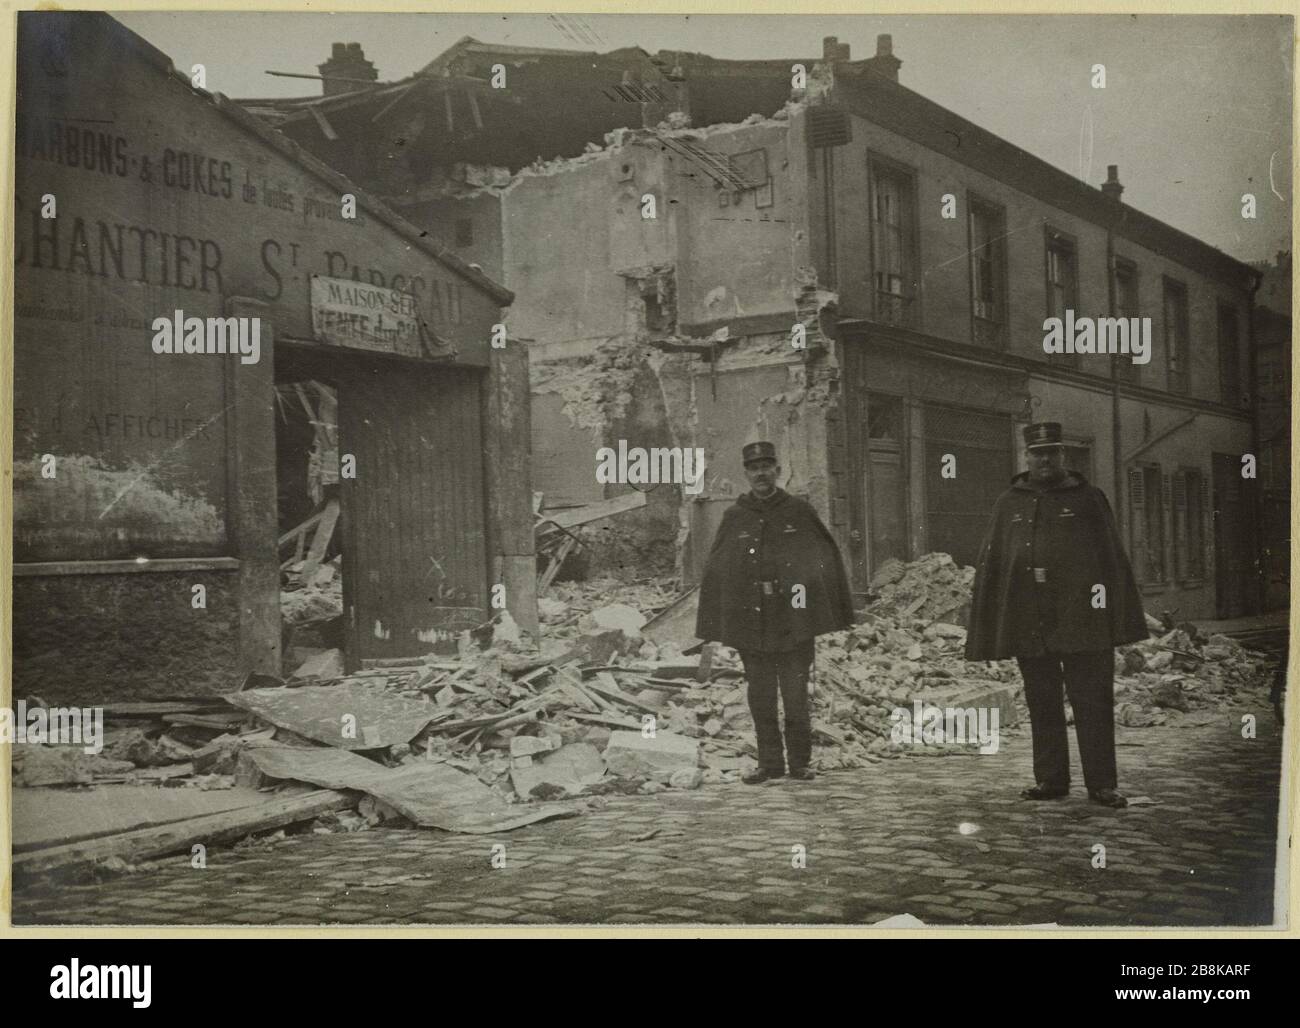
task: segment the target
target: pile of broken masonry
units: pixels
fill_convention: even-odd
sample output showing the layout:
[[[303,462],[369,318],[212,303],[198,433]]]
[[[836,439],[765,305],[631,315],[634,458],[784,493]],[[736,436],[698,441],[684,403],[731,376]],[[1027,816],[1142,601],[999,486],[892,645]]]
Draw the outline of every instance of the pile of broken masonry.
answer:
[[[358,830],[386,821],[486,832],[581,810],[608,793],[647,793],[734,781],[755,763],[756,752],[739,656],[724,646],[700,653],[696,639],[642,633],[647,617],[676,599],[669,579],[628,583],[609,580],[559,584],[541,601],[542,639],[532,641],[503,613],[488,648],[465,634],[458,655],[387,661],[344,675],[338,651],[313,652],[288,682],[257,675],[235,694],[174,704],[110,704],[108,745],[99,757],[84,757],[69,747],[15,747],[15,785],[138,783],[207,790],[237,787],[297,795],[313,786],[347,798],[309,822],[316,831]],[[892,712],[921,700],[941,706],[998,705],[1003,728],[1024,719],[1019,677],[1014,661],[969,664],[962,656],[973,569],[957,566],[947,554],[930,554],[910,564],[891,561],[871,581],[871,600],[853,628],[818,639],[812,702],[815,766],[822,770],[859,767],[900,755],[969,752],[969,747],[899,747],[891,740]],[[1208,722],[1229,700],[1266,695],[1271,662],[1222,635],[1206,638],[1190,623],[1169,627],[1151,618],[1152,638],[1116,651],[1117,722],[1131,726]],[[487,821],[465,813],[475,807],[488,811]],[[33,748],[64,752],[36,757]]]

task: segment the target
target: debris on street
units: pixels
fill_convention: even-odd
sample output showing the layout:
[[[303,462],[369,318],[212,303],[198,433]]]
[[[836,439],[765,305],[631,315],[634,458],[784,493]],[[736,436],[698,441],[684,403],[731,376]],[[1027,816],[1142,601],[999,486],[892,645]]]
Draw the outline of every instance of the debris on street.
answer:
[[[536,645],[507,626],[490,635],[464,633],[457,655],[374,660],[347,674],[339,649],[310,651],[286,681],[259,674],[223,697],[109,705],[103,753],[88,755],[70,747],[15,746],[16,786],[223,791],[259,799],[230,811],[172,804],[150,828],[130,818],[117,830],[97,820],[92,839],[71,830],[21,854],[19,871],[137,862],[176,849],[205,825],[232,842],[262,832],[352,832],[392,823],[461,832],[492,832],[580,812],[605,793],[654,793],[736,781],[757,762],[740,655],[693,638],[695,593],[679,594],[667,578],[636,581],[555,582],[539,604],[542,634]],[[914,563],[887,562],[872,580],[868,603],[852,628],[818,638],[811,689],[815,768],[864,768],[887,758],[973,753],[966,745],[905,746],[891,735],[901,709],[910,718],[914,704],[997,710],[1001,730],[1027,720],[1015,661],[967,663],[963,653],[973,568],[957,566],[947,554],[929,554]],[[1267,697],[1271,660],[1225,635],[1205,635],[1194,624],[1148,618],[1152,637],[1116,651],[1117,723],[1134,727],[1206,723],[1231,701]]]

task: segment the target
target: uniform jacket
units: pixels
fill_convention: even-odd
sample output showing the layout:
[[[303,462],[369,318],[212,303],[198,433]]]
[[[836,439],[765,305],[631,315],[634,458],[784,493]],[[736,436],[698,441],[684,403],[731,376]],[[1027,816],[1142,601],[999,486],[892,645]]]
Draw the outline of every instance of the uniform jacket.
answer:
[[[773,652],[790,650],[819,635],[851,626],[854,622],[849,585],[837,544],[810,504],[779,489],[765,501],[747,493],[725,512],[711,550],[701,584],[696,636],[707,641],[718,641],[737,649]],[[795,585],[805,586],[804,605],[797,608],[793,603]],[[770,594],[764,592],[763,581],[772,582]]]
[[[967,659],[976,660],[1104,650],[1146,638],[1148,633],[1139,593],[1105,493],[1071,471],[1059,485],[1041,491],[1029,486],[1027,471],[1015,477],[1010,488],[999,498],[977,562],[965,654]],[[1105,607],[1094,606],[1094,585],[1105,585]],[[1045,568],[1045,582],[1036,581],[1034,567]]]

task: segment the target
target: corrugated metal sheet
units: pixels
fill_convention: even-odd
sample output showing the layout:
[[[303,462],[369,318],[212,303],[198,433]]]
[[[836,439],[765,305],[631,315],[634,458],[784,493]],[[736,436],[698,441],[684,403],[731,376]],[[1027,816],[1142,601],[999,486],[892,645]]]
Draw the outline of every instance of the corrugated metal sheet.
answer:
[[[444,367],[429,369],[405,363],[377,367],[366,361],[365,370],[342,378],[339,384],[340,453],[356,457],[356,478],[341,480],[344,551],[344,607],[350,660],[454,651],[456,633],[486,621],[486,555],[480,374],[469,370]]]

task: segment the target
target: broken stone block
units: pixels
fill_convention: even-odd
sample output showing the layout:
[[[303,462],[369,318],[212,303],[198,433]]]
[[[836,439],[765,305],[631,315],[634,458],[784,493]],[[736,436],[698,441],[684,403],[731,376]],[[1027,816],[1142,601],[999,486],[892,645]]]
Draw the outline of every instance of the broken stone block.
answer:
[[[43,786],[85,784],[91,783],[96,775],[110,776],[128,774],[136,769],[129,761],[109,759],[101,755],[84,753],[82,747],[72,746],[21,745],[12,747],[13,786]]]
[[[695,740],[661,730],[648,738],[636,731],[614,731],[603,756],[610,772],[623,777],[641,777],[657,780],[667,780],[676,770],[697,768],[698,764],[698,744]]]
[[[1167,651],[1159,651],[1147,658],[1146,663],[1147,670],[1159,670],[1168,667],[1173,661],[1173,654]]]
[[[941,708],[976,708],[997,709],[999,729],[1008,727],[1017,723],[1018,717],[1015,702],[1015,689],[1000,682],[967,680],[943,687],[925,689],[917,698],[924,704],[928,704]]]
[[[669,780],[670,787],[678,789],[692,790],[700,787],[703,782],[703,774],[699,768],[682,768],[672,773]]]
[[[307,678],[329,679],[341,677],[345,674],[343,652],[337,649],[323,651],[309,658],[292,673],[292,679]]]
[[[515,736],[510,741],[510,752],[512,757],[532,756],[537,754],[546,753],[558,748],[554,739],[546,737],[532,736]]]
[[[636,609],[626,604],[611,604],[593,610],[579,619],[579,631],[584,634],[596,634],[615,629],[620,630],[629,637],[638,638],[647,619]]]
[[[1151,703],[1158,707],[1186,712],[1191,708],[1180,684],[1175,681],[1167,681],[1159,684],[1151,693]]]
[[[449,706],[454,703],[458,695],[454,689],[449,685],[445,686],[435,694],[435,702],[440,706]]]
[[[229,775],[234,774],[239,753],[244,747],[245,741],[237,736],[226,734],[217,737],[193,753],[191,759],[196,774],[214,774]]]
[[[511,781],[516,793],[522,797],[532,796],[539,785],[549,785],[569,794],[576,794],[600,781],[605,776],[605,765],[598,750],[588,743],[579,742],[566,745],[552,753],[524,758],[532,761],[530,766],[515,766],[510,769]]]

